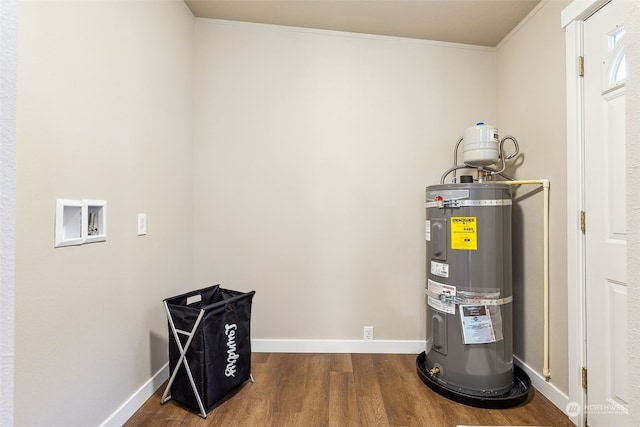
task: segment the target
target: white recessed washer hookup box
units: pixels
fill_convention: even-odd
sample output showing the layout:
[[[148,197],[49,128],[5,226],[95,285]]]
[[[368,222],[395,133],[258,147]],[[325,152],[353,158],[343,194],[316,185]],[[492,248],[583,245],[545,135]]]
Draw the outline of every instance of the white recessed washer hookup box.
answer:
[[[59,247],[77,245],[94,242],[106,241],[107,233],[107,204],[105,200],[81,200],[57,199],[56,204],[55,231],[55,247]]]
[[[87,222],[85,229],[87,233],[84,243],[89,243],[93,242],[106,241],[107,229],[106,214],[107,210],[106,201],[102,200],[83,200],[83,205],[86,210],[86,215],[85,215]]]
[[[84,240],[82,222],[82,200],[57,199],[56,204],[55,235],[55,247],[58,247],[82,244]]]

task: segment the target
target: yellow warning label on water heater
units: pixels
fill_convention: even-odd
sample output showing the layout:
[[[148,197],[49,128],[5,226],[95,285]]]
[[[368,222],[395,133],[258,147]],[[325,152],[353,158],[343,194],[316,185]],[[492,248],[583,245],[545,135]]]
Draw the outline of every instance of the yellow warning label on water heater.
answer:
[[[450,217],[451,243],[451,250],[477,250],[477,217]]]

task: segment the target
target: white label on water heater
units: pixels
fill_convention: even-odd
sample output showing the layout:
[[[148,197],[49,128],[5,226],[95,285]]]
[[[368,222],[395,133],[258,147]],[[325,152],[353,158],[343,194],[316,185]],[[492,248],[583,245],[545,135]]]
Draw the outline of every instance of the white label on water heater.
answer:
[[[456,297],[456,287],[451,285],[444,284],[428,279],[428,284],[427,288],[430,294],[428,297],[428,305],[437,310],[450,314],[455,314],[455,304],[450,299]],[[439,298],[432,297],[431,295],[438,295]]]
[[[483,344],[496,342],[496,337],[490,314],[489,307],[485,305],[460,305],[460,313],[462,324],[463,340],[465,344]]]
[[[430,220],[426,220],[426,241],[431,241],[431,222]]]
[[[448,278],[449,276],[449,265],[444,263],[437,262],[432,260],[431,263],[431,274],[433,274],[442,277]]]

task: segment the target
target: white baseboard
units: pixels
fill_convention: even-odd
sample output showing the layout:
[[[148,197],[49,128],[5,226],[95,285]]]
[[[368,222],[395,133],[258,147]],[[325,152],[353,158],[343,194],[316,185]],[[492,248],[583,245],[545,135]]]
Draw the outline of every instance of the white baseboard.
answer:
[[[317,340],[295,339],[256,339],[252,341],[252,351],[259,353],[368,353],[405,354],[419,354],[425,350],[425,341],[421,340],[412,341],[392,340],[375,340],[371,341],[355,340]]]
[[[514,356],[514,363],[524,370],[531,380],[533,387],[538,391],[564,413],[566,414],[566,407],[570,401],[568,396],[560,390],[552,383],[547,381],[542,374],[535,371],[529,366],[518,358]]]
[[[295,339],[253,339],[252,344],[252,351],[256,353],[364,353],[391,354],[418,354],[425,351],[426,343],[422,340],[375,340],[371,341],[353,340],[317,340]],[[169,377],[169,367],[167,363],[128,399],[107,419],[99,427],[120,427],[142,406]],[[543,376],[516,357],[514,357],[515,363],[524,370],[531,380],[533,386],[557,407],[564,412],[569,401],[569,397],[551,383],[546,381]]]
[[[130,397],[108,418],[99,427],[120,427],[142,406],[169,377],[169,364],[167,363],[141,387]]]

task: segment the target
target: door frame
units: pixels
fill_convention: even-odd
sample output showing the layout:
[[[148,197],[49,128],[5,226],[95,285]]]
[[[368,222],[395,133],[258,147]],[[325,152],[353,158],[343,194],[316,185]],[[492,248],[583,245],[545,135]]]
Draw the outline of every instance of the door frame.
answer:
[[[584,48],[583,37],[584,21],[612,0],[575,0],[561,12],[561,27],[565,28],[566,60],[567,144],[567,247],[568,333],[568,372],[569,402],[578,404],[581,409],[577,415],[572,411],[569,418],[578,426],[585,426],[586,391],[582,388],[581,368],[586,367],[586,315],[585,311],[586,287],[585,237],[580,228],[580,212],[585,210],[584,197],[585,172],[584,167],[585,146],[584,135],[584,100],[583,81],[579,74],[579,57],[583,56]]]

